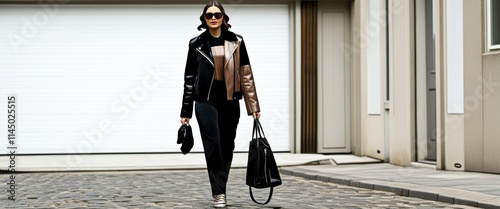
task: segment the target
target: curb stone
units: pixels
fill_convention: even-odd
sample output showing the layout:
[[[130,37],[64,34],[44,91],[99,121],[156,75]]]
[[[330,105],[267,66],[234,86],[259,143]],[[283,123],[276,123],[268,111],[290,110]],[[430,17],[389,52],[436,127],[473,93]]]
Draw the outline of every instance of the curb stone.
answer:
[[[331,173],[326,173],[299,168],[291,167],[281,167],[280,172],[284,174],[300,177],[310,180],[314,180],[333,183],[343,185],[375,190],[395,193],[400,196],[413,197],[422,199],[442,202],[452,204],[457,204],[483,208],[489,209],[500,208],[500,197],[481,193],[464,190],[420,185],[415,184],[391,181],[387,181],[376,179],[369,179]]]

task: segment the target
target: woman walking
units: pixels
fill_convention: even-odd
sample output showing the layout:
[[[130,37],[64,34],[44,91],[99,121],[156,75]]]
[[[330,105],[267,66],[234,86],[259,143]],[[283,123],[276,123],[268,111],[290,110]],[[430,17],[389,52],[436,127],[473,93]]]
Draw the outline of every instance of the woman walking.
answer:
[[[180,118],[181,124],[189,124],[194,107],[200,130],[211,188],[215,208],[227,207],[226,195],[226,187],[232,160],[237,127],[240,116],[239,99],[244,98],[248,115],[252,115],[254,119],[260,118],[260,109],[252,72],[243,37],[230,31],[229,17],[220,3],[214,1],[206,4],[200,17],[201,24],[198,26],[198,30],[205,29],[200,35],[190,40],[184,79],[184,90]]]

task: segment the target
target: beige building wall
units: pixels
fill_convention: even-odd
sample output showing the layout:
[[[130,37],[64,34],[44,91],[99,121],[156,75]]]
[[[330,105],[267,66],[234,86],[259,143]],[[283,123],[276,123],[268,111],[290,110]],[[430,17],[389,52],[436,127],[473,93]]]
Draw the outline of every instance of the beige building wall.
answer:
[[[363,36],[361,45],[365,46],[361,52],[361,84],[361,101],[362,128],[363,154],[364,155],[379,159],[384,160],[385,154],[388,150],[385,150],[385,109],[384,109],[386,82],[386,35],[385,4],[385,0],[378,0],[371,2],[366,1],[362,6],[362,22],[360,30]],[[368,97],[369,92],[368,79],[379,81],[379,86],[373,89],[379,92],[379,99],[378,104],[369,104]],[[374,66],[370,66],[369,59],[373,60],[378,59],[379,63],[379,77],[369,77],[368,68],[372,67],[373,70],[378,69]],[[379,113],[372,113],[368,112],[368,105],[373,105],[379,109]],[[378,41],[380,48],[375,54],[369,52],[377,49],[373,46],[370,46],[370,42],[372,43]],[[370,7],[374,4],[378,4],[378,9]],[[371,81],[376,84],[377,82]],[[370,101],[373,103],[376,101]]]
[[[435,33],[437,114],[437,169],[464,171],[474,171],[500,173],[500,152],[498,152],[500,131],[498,120],[500,114],[500,50],[488,51],[486,45],[486,5],[484,0],[463,0],[463,31],[464,113],[448,113],[448,80],[447,23],[454,20],[447,20],[447,4],[454,2],[448,1],[433,1],[435,21],[434,26]],[[407,167],[416,160],[415,139],[416,135],[415,66],[415,21],[413,0],[389,0],[389,34],[383,34],[382,37],[389,36],[389,50],[390,88],[389,116],[390,124],[389,130],[390,140],[390,163]],[[352,54],[352,93],[359,92],[359,97],[353,96],[352,101],[353,106],[352,117],[360,119],[353,123],[353,154],[383,159],[385,130],[384,114],[369,114],[367,110],[368,101],[367,84],[368,75],[367,70],[367,33],[363,34],[370,23],[368,1],[354,0],[351,5],[352,9],[353,44],[360,50]],[[385,89],[385,46],[380,53],[382,62],[381,71],[381,91]]]
[[[352,29],[351,33],[352,37],[352,46],[350,54],[351,58],[351,147],[352,153],[359,156],[364,155],[363,148],[365,147],[361,144],[365,143],[362,139],[362,134],[364,131],[362,128],[362,115],[361,111],[362,103],[361,89],[362,85],[361,78],[361,62],[362,36],[359,30],[361,27],[363,19],[362,16],[364,9],[362,8],[365,2],[361,0],[352,0],[351,3],[351,25]]]
[[[445,135],[444,154],[444,159],[441,159],[444,165],[441,169],[450,170],[463,170],[464,160],[464,114],[445,114],[445,127],[446,131]],[[457,162],[461,166],[454,167]]]
[[[448,101],[448,95],[451,91],[449,83],[454,82],[447,79],[451,77],[449,74],[453,74],[452,69],[454,66],[447,65],[451,62],[465,62],[462,60],[457,60],[453,51],[448,51],[448,45],[453,45],[454,43],[448,38],[459,32],[457,31],[451,31],[457,28],[451,24],[460,22],[460,20],[453,19],[448,19],[451,13],[458,13],[447,9],[451,9],[449,4],[458,3],[448,0],[443,3],[443,12],[441,15],[444,19],[442,27],[444,32],[443,37],[445,45],[441,47],[445,54],[443,62],[444,62],[444,76],[442,82],[444,82],[443,89],[445,106],[443,115],[444,121],[444,138],[442,139],[441,152],[442,150],[439,168],[447,170],[464,170],[464,113],[449,113],[449,107],[453,105],[451,101]],[[464,65],[463,73],[465,78],[466,69]],[[464,11],[458,11],[463,15]],[[464,35],[464,41],[466,40]],[[459,33],[462,33],[464,30]]]
[[[434,9],[433,13],[435,18],[433,27],[435,32],[435,56],[436,78],[436,119],[437,131],[436,138],[437,142],[436,153],[436,169],[444,169],[444,160],[445,136],[446,131],[445,127],[445,119],[446,103],[444,102],[446,97],[445,90],[445,75],[444,68],[446,59],[444,47],[445,46],[444,35],[444,10],[443,1],[433,1],[433,5]]]
[[[500,130],[499,126],[500,110],[500,50],[488,51],[486,38],[487,36],[487,27],[486,6],[485,1],[479,0],[468,0],[464,2],[464,28],[468,28],[464,32],[464,97],[465,110],[464,119],[464,128],[465,170],[496,173],[500,173],[500,153],[498,149],[500,146]]]
[[[484,48],[483,30],[484,31],[482,14],[483,14],[482,0],[469,0],[464,2],[463,9],[467,8],[467,12],[464,11],[464,28],[468,28],[464,32],[464,108],[465,113],[463,118],[464,126],[464,166],[465,170],[476,171],[483,171],[484,150],[483,119],[483,88],[481,83],[482,71],[482,55]],[[447,164],[447,169],[450,169],[451,164]]]
[[[487,53],[482,56],[483,60],[483,77],[482,82],[483,90],[484,125],[483,127],[484,135],[483,148],[484,146],[483,165],[483,172],[500,173],[500,150],[499,152],[500,144],[500,125],[499,123],[500,113],[500,53],[497,49],[497,51]],[[467,157],[470,157],[474,155],[481,155],[480,151],[479,153],[468,153]]]
[[[389,24],[393,26],[389,28],[389,42],[390,96],[390,163],[403,166],[409,166],[414,159],[415,154],[415,102],[414,83],[415,79],[414,32],[414,0],[389,0]]]

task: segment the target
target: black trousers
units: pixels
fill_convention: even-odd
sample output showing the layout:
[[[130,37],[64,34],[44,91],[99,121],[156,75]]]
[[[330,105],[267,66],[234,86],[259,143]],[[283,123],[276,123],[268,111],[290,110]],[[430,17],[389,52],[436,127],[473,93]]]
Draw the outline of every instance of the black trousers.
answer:
[[[214,81],[212,87],[209,101],[195,101],[195,111],[201,134],[204,150],[209,178],[212,191],[212,196],[219,194],[226,194],[226,187],[233,156],[233,151],[235,147],[234,140],[236,136],[236,131],[240,116],[240,111],[239,100],[227,100],[224,82]]]

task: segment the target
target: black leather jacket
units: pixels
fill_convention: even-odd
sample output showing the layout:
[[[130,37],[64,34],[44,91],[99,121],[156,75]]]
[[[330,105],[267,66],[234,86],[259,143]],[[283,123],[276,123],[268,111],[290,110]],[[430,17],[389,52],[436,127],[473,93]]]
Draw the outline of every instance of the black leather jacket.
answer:
[[[207,29],[206,31],[190,40],[188,53],[184,77],[184,90],[180,117],[185,118],[191,118],[193,110],[193,101],[208,101],[214,76],[214,66],[210,43],[210,35]],[[227,91],[227,99],[231,100],[244,98],[246,105],[248,115],[260,111],[253,75],[245,45],[242,37],[224,29],[222,35],[224,42],[224,75]]]

